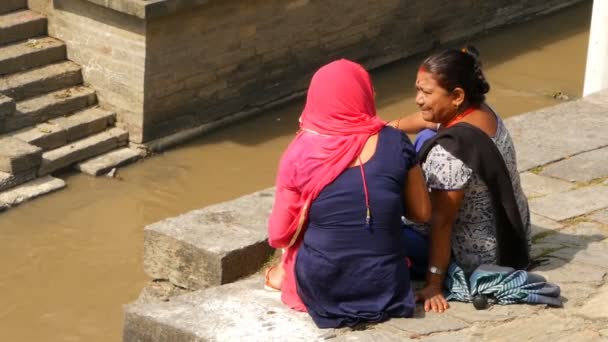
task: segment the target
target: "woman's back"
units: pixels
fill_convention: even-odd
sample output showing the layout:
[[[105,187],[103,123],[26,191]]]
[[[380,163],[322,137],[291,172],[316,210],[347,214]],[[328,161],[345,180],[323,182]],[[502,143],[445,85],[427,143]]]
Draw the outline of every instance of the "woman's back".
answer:
[[[380,132],[374,156],[363,164],[364,178],[359,165],[348,168],[323,190],[311,206],[308,225],[296,264],[296,275],[299,293],[316,323],[321,327],[332,327],[357,324],[360,320],[371,321],[381,321],[392,316],[409,316],[413,313],[414,299],[410,287],[400,220],[404,205],[403,194],[404,184],[408,170],[414,165],[415,153],[411,144],[405,135],[390,127],[386,127]],[[367,185],[372,224],[366,228],[366,198],[363,178]]]

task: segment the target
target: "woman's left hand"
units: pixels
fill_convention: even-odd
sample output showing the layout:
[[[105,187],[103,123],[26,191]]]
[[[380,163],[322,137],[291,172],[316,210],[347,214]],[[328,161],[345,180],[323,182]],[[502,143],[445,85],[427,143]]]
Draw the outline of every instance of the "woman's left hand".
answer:
[[[416,301],[424,301],[424,308],[425,312],[433,311],[441,313],[448,309],[449,305],[443,294],[440,286],[428,285],[416,293]]]

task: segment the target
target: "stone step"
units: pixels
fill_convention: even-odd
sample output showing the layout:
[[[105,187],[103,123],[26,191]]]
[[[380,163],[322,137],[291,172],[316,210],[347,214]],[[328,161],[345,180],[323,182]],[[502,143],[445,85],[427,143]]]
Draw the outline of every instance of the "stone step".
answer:
[[[92,176],[96,176],[107,173],[117,167],[123,166],[141,158],[141,155],[137,152],[129,148],[121,148],[93,158],[85,161],[76,165],[76,169],[84,173]]]
[[[82,83],[81,67],[73,62],[67,61],[57,63],[6,76],[0,79],[0,92],[18,101],[37,96],[65,88],[78,85]]]
[[[5,130],[10,131],[44,122],[50,119],[69,114],[74,112],[96,104],[96,95],[94,90],[90,88],[81,86],[62,89],[16,103],[16,111],[14,115],[6,118],[5,125]]]
[[[4,191],[26,182],[35,178],[38,170],[34,169],[32,171],[24,173],[23,172],[18,175],[14,175],[9,173],[3,172],[0,171],[0,192]]]
[[[42,176],[66,168],[75,163],[92,158],[121,146],[125,146],[128,141],[128,132],[115,127],[102,132],[55,149],[42,153],[42,163],[37,175]]]
[[[0,193],[0,209],[6,209],[17,205],[29,200],[63,188],[67,185],[63,180],[49,176],[38,178],[6,191]]]
[[[154,279],[166,279],[178,286],[193,290],[228,283],[258,271],[267,260],[273,251],[267,243],[267,219],[273,203],[273,189],[267,189],[235,200],[214,205],[149,225],[144,230],[144,271]]]
[[[41,163],[42,151],[39,147],[34,146],[13,137],[5,137],[0,139],[0,171],[16,175],[29,172],[38,168]]]
[[[60,147],[68,143],[102,131],[108,127],[113,125],[115,121],[115,113],[97,107],[89,108],[66,117],[61,117],[9,134],[11,136],[39,147],[46,151]]]
[[[148,341],[297,341],[322,341],[328,330],[318,329],[306,313],[294,311],[281,303],[279,294],[263,290],[263,277],[255,276],[235,283],[199,291],[173,298],[169,302],[159,303],[136,303],[125,306],[123,342]]]
[[[27,0],[1,0],[0,3],[0,14],[11,12],[16,10],[21,9],[27,8]]]
[[[23,40],[34,37],[45,35],[47,30],[47,21],[45,17],[35,12],[28,10],[19,10],[13,12],[0,15],[0,45]]]
[[[0,75],[9,74],[34,68],[61,61],[66,59],[66,48],[64,43],[56,39],[48,37],[40,37],[14,43],[0,47]]]
[[[13,114],[16,108],[16,105],[13,99],[4,95],[0,94],[0,132],[2,132],[2,128],[1,125],[3,121],[4,118]]]

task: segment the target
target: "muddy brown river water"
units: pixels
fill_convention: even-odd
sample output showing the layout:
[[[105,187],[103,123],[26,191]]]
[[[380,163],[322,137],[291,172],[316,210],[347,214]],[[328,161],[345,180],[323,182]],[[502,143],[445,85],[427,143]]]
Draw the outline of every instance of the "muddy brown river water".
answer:
[[[147,224],[214,203],[231,199],[272,185],[279,156],[297,128],[297,119],[304,104],[301,100],[289,104],[198,139],[118,171],[121,179],[93,178],[77,174],[64,175],[68,185],[67,189],[30,202],[0,214],[0,341],[121,341],[122,305],[135,300],[147,280],[142,268],[143,228]],[[559,91],[573,98],[581,97],[591,8],[591,0],[535,21],[493,31],[471,42],[479,48],[492,89],[487,100],[501,116],[506,117],[560,103],[550,95]],[[372,73],[378,97],[378,112],[382,118],[391,119],[416,110],[413,97],[415,70],[421,58],[414,58],[381,68]]]

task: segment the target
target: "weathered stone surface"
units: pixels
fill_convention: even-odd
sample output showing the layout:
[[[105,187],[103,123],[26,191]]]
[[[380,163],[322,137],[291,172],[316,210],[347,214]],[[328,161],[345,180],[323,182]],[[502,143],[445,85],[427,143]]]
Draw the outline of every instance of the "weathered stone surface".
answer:
[[[124,145],[126,139],[128,139],[128,133],[118,128],[113,128],[64,146],[50,151],[44,152],[42,156],[42,162],[38,171],[38,175],[42,176],[63,168],[67,167],[77,162],[88,159],[111,150],[119,146]]]
[[[570,312],[572,312],[589,301],[587,300],[597,292],[597,285],[602,282],[593,282],[589,283],[585,282],[557,283],[560,287],[562,300],[564,305],[564,309]]]
[[[59,40],[48,37],[43,37],[29,40],[25,42],[19,42],[9,45],[0,47],[0,75],[12,73],[25,70],[66,59],[66,49],[64,44]]]
[[[197,210],[147,226],[144,231],[144,270],[151,277],[157,279],[168,279],[174,284],[190,289],[196,289],[228,283],[257,271],[269,257],[272,251],[267,242],[267,219],[274,199],[272,190],[264,190],[238,199]]]
[[[606,239],[600,242],[591,242],[584,249],[580,249],[580,247],[572,247],[561,249],[550,254],[551,255],[566,260],[571,260],[571,262],[600,267],[604,269],[608,269],[608,263],[605,261],[608,260],[608,244]]]
[[[42,149],[24,142],[18,139],[10,137],[5,137],[0,140],[0,171],[18,175],[20,172],[37,168],[41,163]]]
[[[71,87],[82,83],[81,67],[72,62],[68,61],[52,64],[18,73],[10,75],[0,78],[0,92],[4,93],[17,101],[65,88]]]
[[[0,94],[0,134],[3,130],[3,118],[5,117],[13,114],[15,110],[16,106],[14,100],[2,94]]]
[[[284,340],[288,336],[290,341],[314,341],[327,332],[317,328],[307,314],[293,311],[281,303],[278,293],[264,291],[262,287],[263,281],[262,277],[257,276],[231,284],[194,292],[190,294],[174,298],[169,303],[155,304],[132,304],[125,307],[125,314],[123,334],[123,342],[138,341],[237,341],[251,339],[262,341]]]
[[[7,118],[5,122],[5,129],[12,130],[40,123],[59,116],[66,115],[96,104],[96,98],[95,91],[91,88],[80,86],[63,89],[19,102],[16,104],[16,111],[14,115]]]
[[[33,37],[34,37],[46,34],[46,18],[32,11],[26,10],[22,10],[0,15],[0,46],[8,43],[27,39]]]
[[[76,165],[76,169],[88,175],[96,176],[107,173],[113,168],[125,165],[141,158],[139,153],[129,148],[120,148],[122,149],[115,150],[99,156],[85,161]]]
[[[0,192],[9,189],[33,179],[36,178],[36,168],[28,171],[19,173],[18,175],[14,175],[9,173],[3,172],[0,171]]]
[[[547,257],[548,264],[535,267],[533,272],[542,275],[549,281],[559,285],[571,283],[583,283],[596,285],[600,284],[607,273],[606,269],[591,265],[576,263],[569,260],[564,260],[552,257]],[[563,296],[568,297],[568,295],[563,293]]]
[[[559,221],[585,214],[592,211],[608,207],[608,187],[601,185],[590,186],[566,192],[549,195],[540,198],[536,198],[529,201],[531,211],[543,216]]]
[[[599,178],[608,177],[608,163],[605,162],[608,160],[608,147],[603,148],[588,152],[583,153],[552,164],[545,167],[541,173],[543,175],[559,178],[569,181],[587,182]]]
[[[65,145],[67,142],[67,135],[65,130],[59,126],[51,123],[42,123],[33,127],[24,129],[11,134],[11,136],[35,146],[37,146],[45,150],[50,150]]]
[[[521,182],[524,192],[529,198],[534,197],[538,197],[550,194],[562,192],[572,189],[575,185],[575,184],[552,178],[540,176],[530,172],[521,173],[520,175]]]
[[[594,220],[603,224],[608,225],[608,209],[602,209],[604,210],[600,210],[590,215],[589,214],[589,219]]]
[[[22,9],[27,7],[27,0],[2,0],[0,3],[0,13],[7,13],[18,9]]]
[[[63,180],[49,176],[45,177],[39,178],[36,179],[6,191],[0,193],[0,204],[10,207],[15,206],[33,198],[64,188],[67,184]]]
[[[61,127],[66,131],[67,137],[67,141],[71,142],[102,131],[115,122],[115,113],[98,107],[89,108],[65,117],[61,117],[48,121]]]
[[[547,218],[537,214],[530,212],[532,228],[532,239],[533,241],[539,237],[544,235],[549,234],[564,227],[564,225],[556,221]]]
[[[599,334],[593,324],[580,318],[570,316],[566,317],[557,310],[547,310],[539,314],[524,318],[520,318],[508,323],[497,325],[492,325],[483,330],[475,340],[486,341],[531,341],[535,342],[556,341],[569,341],[573,342],[586,341],[599,341]]]
[[[413,318],[394,318],[385,323],[387,325],[393,327],[406,333],[406,337],[413,338],[418,338],[436,333],[459,330],[468,326],[468,324],[459,319],[454,318],[447,315],[431,312],[424,312],[423,307],[419,305],[416,309],[415,314]]]
[[[189,293],[190,291],[179,287],[166,280],[153,280],[141,291],[140,295],[136,301],[136,303],[141,304],[156,303],[169,301],[170,298]]]
[[[406,337],[406,334],[398,332],[393,329],[387,330],[385,324],[381,325],[371,326],[366,329],[361,331],[353,330],[343,331],[345,332],[338,331],[337,333],[329,332],[322,335],[316,340],[321,341],[328,340],[334,342],[366,342],[370,341],[379,342],[397,342],[420,341],[417,339],[411,339]]]
[[[539,239],[539,243],[558,244],[570,247],[578,247],[576,246],[584,247],[590,243],[596,241],[601,241],[608,237],[608,229],[604,228],[601,224],[593,222],[581,222],[565,228],[554,234],[549,235],[544,238]]]
[[[518,166],[519,170],[523,171],[555,161],[579,153],[596,149],[608,145],[608,135],[603,133],[608,130],[608,122],[605,118],[606,108],[583,98],[583,99],[571,102],[510,118],[505,122],[510,132],[517,150]],[[529,127],[542,127],[542,129],[533,130]],[[560,120],[555,120],[554,117],[560,117]]]
[[[527,317],[540,310],[544,307],[543,306],[519,304],[509,305],[494,305],[485,310],[476,310],[472,303],[453,302],[449,302],[450,307],[445,314],[471,324],[482,322],[500,322],[510,320],[516,317]]]

